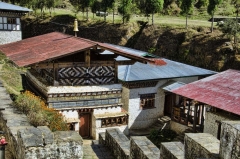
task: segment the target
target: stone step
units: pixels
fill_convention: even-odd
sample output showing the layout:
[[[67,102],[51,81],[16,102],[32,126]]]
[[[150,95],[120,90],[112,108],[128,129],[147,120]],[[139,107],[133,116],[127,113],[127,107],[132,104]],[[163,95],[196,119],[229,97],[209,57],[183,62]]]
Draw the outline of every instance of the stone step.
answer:
[[[156,129],[154,130],[158,130],[162,129],[165,124],[166,123],[170,122],[171,118],[167,116],[162,116],[164,117],[159,118],[156,122],[149,127],[144,129],[130,129],[129,132],[130,136],[146,136],[150,134],[151,130]],[[164,128],[164,129],[169,128],[169,124],[167,124]]]

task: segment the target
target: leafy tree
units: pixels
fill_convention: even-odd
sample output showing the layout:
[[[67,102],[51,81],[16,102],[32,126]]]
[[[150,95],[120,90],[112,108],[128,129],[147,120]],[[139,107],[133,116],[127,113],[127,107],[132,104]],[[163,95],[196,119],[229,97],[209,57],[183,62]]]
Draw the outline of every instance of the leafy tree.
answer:
[[[199,0],[195,3],[195,7],[199,9],[202,7],[204,7],[208,5],[208,1],[210,0]]]
[[[114,0],[102,0],[102,7],[104,12],[106,13],[108,8],[109,10],[111,8],[112,9],[114,4]],[[106,22],[106,16],[105,14],[104,19]]]
[[[88,19],[88,11],[89,7],[93,4],[94,0],[80,0],[81,8],[82,6],[83,12],[86,8],[87,12],[87,21]]]
[[[224,33],[231,39],[233,38],[234,40],[233,44],[232,44],[235,51],[235,54],[239,53],[238,52],[238,39],[240,35],[240,28],[238,23],[235,23],[237,22],[233,19],[229,19],[225,20],[223,24],[220,26],[220,30]]]
[[[187,23],[188,17],[188,15],[192,13],[193,11],[193,6],[194,8],[193,3],[196,1],[192,0],[180,0],[180,7],[182,11],[181,10],[181,14],[182,14],[186,16],[186,30],[188,27]]]
[[[94,17],[94,13],[95,15],[96,11],[100,11],[101,7],[101,3],[98,1],[97,0],[93,1],[93,4],[91,6],[91,10],[93,14],[93,18]]]
[[[152,14],[152,25],[154,22],[154,18],[153,20],[154,13],[156,13],[162,10],[163,8],[164,0],[147,0],[146,3],[146,14],[149,15],[147,14]]]
[[[232,4],[233,4],[236,10],[236,17],[237,19],[240,11],[240,0],[232,0]]]
[[[46,2],[46,6],[49,10],[50,14],[51,17],[51,12],[52,14],[51,9],[55,7],[55,1],[53,0],[47,0]]]
[[[77,14],[79,14],[77,13],[81,11],[81,0],[70,0],[71,5],[72,3],[73,9],[74,10],[72,10],[75,14],[75,18]]]
[[[118,8],[118,12],[122,15],[123,24],[126,22],[124,21],[129,21],[130,19],[131,14],[132,0],[121,0],[120,4]]]
[[[209,3],[207,9],[208,14],[211,15],[212,19],[211,26],[211,32],[213,32],[213,26],[214,18],[214,14],[216,11],[218,7],[218,5],[222,3],[222,0],[209,0]]]

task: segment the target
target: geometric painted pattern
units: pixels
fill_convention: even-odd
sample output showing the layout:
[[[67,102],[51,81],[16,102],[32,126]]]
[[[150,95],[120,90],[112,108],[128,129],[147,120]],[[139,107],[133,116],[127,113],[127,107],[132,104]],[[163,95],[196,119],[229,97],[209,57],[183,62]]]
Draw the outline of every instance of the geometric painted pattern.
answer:
[[[110,84],[114,83],[114,67],[110,66],[106,66],[90,67],[84,67],[74,66],[76,67],[59,68],[58,71],[58,80],[60,85],[87,85],[106,84]]]

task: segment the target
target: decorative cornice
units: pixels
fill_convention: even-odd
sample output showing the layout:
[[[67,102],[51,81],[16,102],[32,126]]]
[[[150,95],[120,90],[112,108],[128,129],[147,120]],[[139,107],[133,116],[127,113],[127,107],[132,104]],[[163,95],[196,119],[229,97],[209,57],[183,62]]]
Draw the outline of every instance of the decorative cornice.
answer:
[[[158,81],[148,81],[134,82],[128,82],[120,81],[121,84],[125,87],[131,89],[136,88],[151,87],[155,87],[157,85]]]

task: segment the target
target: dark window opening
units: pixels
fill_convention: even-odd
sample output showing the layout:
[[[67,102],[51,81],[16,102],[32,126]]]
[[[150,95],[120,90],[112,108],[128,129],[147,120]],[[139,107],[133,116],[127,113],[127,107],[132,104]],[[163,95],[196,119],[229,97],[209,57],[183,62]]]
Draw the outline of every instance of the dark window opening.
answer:
[[[155,108],[155,94],[143,94],[141,95],[140,96],[140,107],[143,109],[148,109]]]

